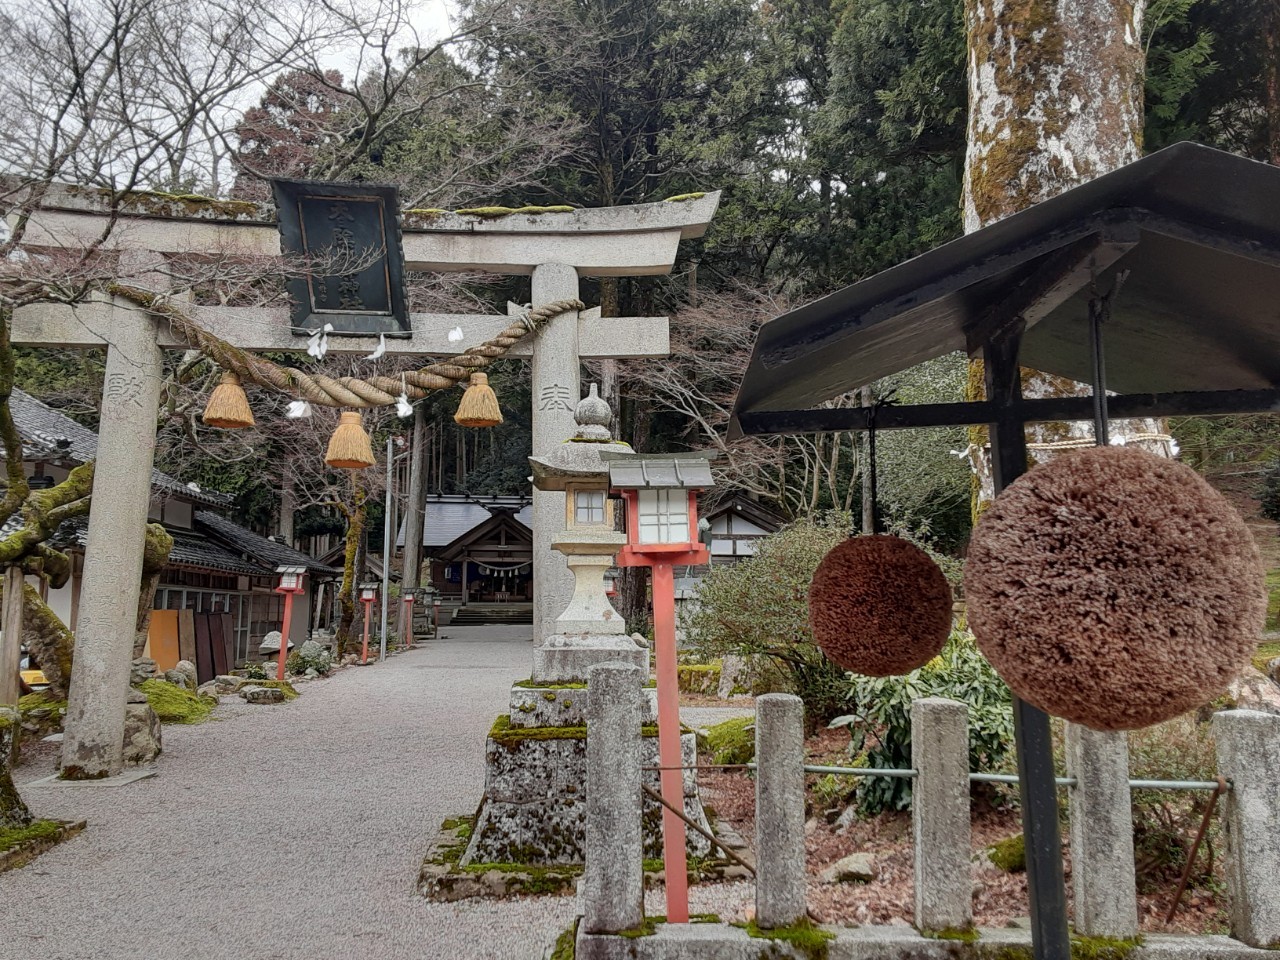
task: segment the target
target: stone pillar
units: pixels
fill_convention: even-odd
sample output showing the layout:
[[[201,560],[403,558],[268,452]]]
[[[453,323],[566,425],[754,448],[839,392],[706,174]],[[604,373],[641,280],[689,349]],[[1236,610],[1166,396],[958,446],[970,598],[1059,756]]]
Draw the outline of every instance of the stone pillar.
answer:
[[[756,923],[763,928],[789,926],[806,915],[806,882],[804,833],[805,809],[803,731],[803,700],[790,694],[768,694],[757,698],[755,733],[757,773],[756,786]]]
[[[1232,935],[1252,947],[1280,948],[1280,807],[1280,716],[1251,710],[1232,710],[1215,714],[1212,721],[1219,775],[1229,780],[1232,789],[1225,795],[1226,877],[1230,902]]]
[[[915,924],[920,930],[935,931],[969,929],[972,925],[972,897],[967,712],[966,705],[949,699],[932,697],[915,700],[911,705],[912,763],[917,772],[912,791],[912,815],[914,852]]]
[[[532,456],[543,457],[576,433],[574,412],[581,395],[581,381],[578,346],[578,313],[572,311],[553,318],[541,331],[534,345],[532,365]],[[540,644],[545,637],[556,634],[555,620],[565,608],[573,592],[573,578],[560,555],[552,549],[551,542],[565,526],[565,493],[558,491],[533,490],[533,519],[534,645]],[[576,268],[560,263],[546,263],[535,268],[532,279],[532,302],[535,307],[559,300],[575,299],[580,295]]]
[[[639,667],[620,662],[593,665],[589,674],[587,717],[587,806],[585,830],[585,864],[583,886],[583,922],[586,933],[613,933],[638,927],[643,919],[643,867],[641,769],[641,685],[645,677]]]
[[[93,496],[78,615],[75,626],[74,669],[70,686],[62,757],[63,775],[75,779],[97,779],[121,771],[124,723],[148,510],[163,362],[152,318],[141,310],[117,301],[113,310],[112,337],[107,353]]]
[[[1127,739],[1123,732],[1100,732],[1072,723],[1066,724],[1066,761],[1068,774],[1078,780],[1070,795],[1070,835],[1075,931],[1083,936],[1125,939],[1137,936],[1139,929],[1137,906],[1131,794],[1128,784],[1129,769]]]
[[[19,677],[23,628],[23,590],[24,578],[20,565],[14,564],[5,567],[4,578],[3,610],[0,626],[4,632],[0,636],[0,705],[16,706],[20,695]]]

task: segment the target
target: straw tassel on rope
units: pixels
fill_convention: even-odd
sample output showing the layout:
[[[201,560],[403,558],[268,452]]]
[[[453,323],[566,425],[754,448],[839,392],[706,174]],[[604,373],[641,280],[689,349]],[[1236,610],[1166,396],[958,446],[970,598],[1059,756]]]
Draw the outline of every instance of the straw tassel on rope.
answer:
[[[495,392],[489,385],[487,375],[479,372],[473,372],[470,377],[470,384],[465,391],[454,419],[459,425],[467,427],[491,427],[503,423],[503,416]]]
[[[255,426],[255,420],[239,376],[230,370],[222,373],[220,382],[211,393],[202,416],[203,422],[209,426],[225,429],[236,429]]]
[[[334,468],[363,469],[373,465],[375,461],[369,436],[363,428],[361,412],[357,411],[343,411],[340,416],[340,422],[330,439],[325,457],[326,464]]]

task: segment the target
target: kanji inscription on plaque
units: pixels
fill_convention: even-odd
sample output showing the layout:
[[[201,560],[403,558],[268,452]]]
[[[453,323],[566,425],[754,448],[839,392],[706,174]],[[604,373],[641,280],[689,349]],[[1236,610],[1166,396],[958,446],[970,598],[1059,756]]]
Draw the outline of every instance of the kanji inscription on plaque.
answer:
[[[404,268],[398,221],[398,195],[395,187],[277,180],[271,182],[277,206],[283,252],[307,257],[306,276],[293,276],[286,282],[292,302],[292,323],[297,333],[305,335],[330,323],[337,334],[408,334],[409,326],[404,288]]]

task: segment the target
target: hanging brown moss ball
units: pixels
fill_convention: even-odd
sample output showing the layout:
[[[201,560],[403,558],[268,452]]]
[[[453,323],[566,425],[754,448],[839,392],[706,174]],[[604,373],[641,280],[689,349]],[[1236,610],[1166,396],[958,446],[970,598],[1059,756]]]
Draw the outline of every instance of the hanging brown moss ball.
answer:
[[[1172,718],[1217,697],[1256,649],[1267,606],[1259,552],[1244,521],[1225,499],[1189,467],[1135,448],[1103,446],[1068,454],[1031,470],[998,496],[974,529],[964,573],[968,620],[982,652],[1019,697],[1049,713],[1100,730],[1136,729]]]
[[[935,562],[916,546],[896,536],[859,536],[840,543],[826,554],[815,572],[809,590],[809,618],[814,641],[828,658],[847,670],[870,676],[902,675],[925,664],[940,652],[948,637],[952,620],[952,597],[949,583]]]

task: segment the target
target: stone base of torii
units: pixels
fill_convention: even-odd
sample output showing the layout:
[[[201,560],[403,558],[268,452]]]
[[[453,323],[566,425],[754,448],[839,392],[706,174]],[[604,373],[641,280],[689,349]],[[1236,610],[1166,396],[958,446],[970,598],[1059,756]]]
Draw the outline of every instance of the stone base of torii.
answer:
[[[91,780],[119,774],[136,602],[149,497],[157,413],[165,349],[184,349],[160,319],[124,301],[101,297],[74,306],[50,303],[21,308],[13,314],[12,342],[35,346],[107,349],[94,503],[104,505],[91,513],[75,645],[75,660],[63,746],[63,776]],[[702,236],[718,205],[719,193],[654,204],[485,219],[451,214],[403,218],[405,265],[409,271],[478,271],[531,276],[533,304],[578,298],[580,277],[658,275],[672,270],[680,240]],[[166,277],[154,265],[164,256],[277,256],[280,248],[272,209],[138,194],[126,202],[103,250],[120,252],[123,273],[131,260],[148,263],[146,278],[126,274],[121,278],[163,290]],[[544,454],[573,432],[573,409],[580,394],[580,360],[665,356],[669,351],[668,318],[600,318],[598,310],[555,317],[530,345],[521,344],[508,355],[531,357],[533,366],[533,454]],[[535,647],[554,632],[554,621],[568,603],[573,583],[563,558],[550,548],[565,516],[564,493],[534,492]],[[54,188],[28,224],[27,244],[74,248],[101,238],[111,213],[95,191]],[[200,325],[244,350],[303,352],[308,341],[290,330],[287,308],[198,307],[191,308]],[[386,340],[387,352],[445,357],[487,339],[507,324],[504,317],[414,314],[410,336]],[[368,354],[378,343],[374,337],[333,337],[330,351]],[[466,342],[449,343],[448,330],[462,326]]]

